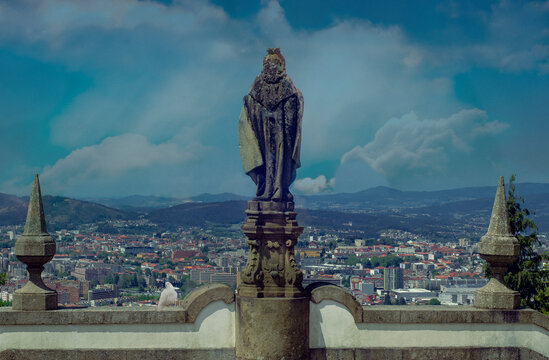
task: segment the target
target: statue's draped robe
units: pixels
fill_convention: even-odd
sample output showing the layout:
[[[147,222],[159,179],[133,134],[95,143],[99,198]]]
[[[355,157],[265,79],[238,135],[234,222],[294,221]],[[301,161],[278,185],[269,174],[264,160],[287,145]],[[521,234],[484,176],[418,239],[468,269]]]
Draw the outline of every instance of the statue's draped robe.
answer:
[[[303,98],[301,93],[293,84],[289,77],[285,75],[277,82],[272,84],[265,82],[261,73],[255,80],[248,95],[244,96],[244,104],[241,111],[239,122],[239,146],[244,170],[257,185],[257,198],[261,200],[270,200],[281,201],[292,200],[289,188],[296,175],[296,169],[300,167],[301,122],[303,111]]]

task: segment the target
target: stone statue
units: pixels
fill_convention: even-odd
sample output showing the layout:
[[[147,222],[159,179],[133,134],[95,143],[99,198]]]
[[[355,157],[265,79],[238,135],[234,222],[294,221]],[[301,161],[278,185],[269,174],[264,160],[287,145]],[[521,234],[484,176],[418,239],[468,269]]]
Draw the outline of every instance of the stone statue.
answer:
[[[300,156],[301,126],[303,111],[303,98],[301,93],[293,84],[285,70],[285,60],[279,48],[269,48],[263,62],[263,69],[252,85],[249,92],[243,99],[244,103],[239,120],[239,146],[244,170],[252,179],[257,186],[256,200],[265,201],[287,202],[293,200],[289,188],[296,176],[296,169],[300,167]]]

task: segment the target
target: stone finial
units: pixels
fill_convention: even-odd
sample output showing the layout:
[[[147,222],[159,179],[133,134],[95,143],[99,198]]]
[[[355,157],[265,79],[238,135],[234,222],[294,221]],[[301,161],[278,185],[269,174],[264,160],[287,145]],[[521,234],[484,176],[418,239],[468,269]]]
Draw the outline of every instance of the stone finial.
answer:
[[[46,225],[42,199],[40,186],[39,179],[37,174],[35,174],[30,197],[29,202],[26,223],[24,229],[24,235],[36,235],[47,234],[47,230]]]
[[[38,175],[35,175],[30,198],[27,217],[23,235],[18,238],[15,244],[15,254],[19,260],[27,265],[27,269],[29,273],[29,280],[25,286],[15,292],[13,299],[13,310],[49,310],[57,308],[57,293],[45,285],[41,277],[44,265],[52,259],[56,251],[56,245],[54,240],[47,232],[40,187]]]
[[[510,289],[506,286],[503,278],[507,270],[507,267],[517,259],[520,252],[520,246],[517,239],[511,232],[510,224],[507,207],[503,177],[500,177],[491,216],[488,232],[481,239],[478,246],[479,255],[489,263],[493,276],[487,285],[475,292],[475,306],[481,308],[504,309],[513,309],[518,307],[520,302],[520,297],[519,293]]]
[[[503,176],[500,176],[497,188],[496,195],[493,207],[488,231],[486,236],[497,236],[512,237],[506,200],[505,193],[504,180]]]

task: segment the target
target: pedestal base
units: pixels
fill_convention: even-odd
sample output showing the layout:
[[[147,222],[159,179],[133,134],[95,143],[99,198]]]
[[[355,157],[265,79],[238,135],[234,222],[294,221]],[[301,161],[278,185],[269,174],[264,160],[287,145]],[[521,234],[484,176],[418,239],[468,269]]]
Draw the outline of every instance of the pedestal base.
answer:
[[[236,295],[236,360],[262,359],[266,360],[293,359],[308,359],[309,355],[309,297],[293,298],[255,298]]]
[[[305,296],[301,283],[304,275],[296,264],[294,247],[299,236],[303,231],[303,227],[298,225],[292,202],[277,203],[273,202],[249,201],[246,212],[247,216],[242,228],[247,238],[246,241],[249,246],[248,260],[246,266],[241,273],[242,282],[239,287],[239,295],[259,298],[278,297],[296,298]]]
[[[478,308],[491,309],[517,309],[520,305],[520,294],[516,291],[511,290],[494,278],[492,278],[488,284],[475,292],[474,306]]]
[[[13,296],[12,309],[15,310],[32,311],[49,310],[53,310],[57,309],[58,297],[57,292],[53,291],[36,293],[32,293],[18,292],[16,291]]]

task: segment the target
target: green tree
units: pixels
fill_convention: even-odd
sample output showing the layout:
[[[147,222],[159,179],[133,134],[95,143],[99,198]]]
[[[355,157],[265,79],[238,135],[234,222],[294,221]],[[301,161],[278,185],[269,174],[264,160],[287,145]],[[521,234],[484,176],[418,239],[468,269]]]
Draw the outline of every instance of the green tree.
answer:
[[[509,178],[507,205],[512,234],[516,236],[520,245],[520,253],[518,259],[514,263],[509,266],[508,271],[504,278],[509,287],[519,292],[521,297],[521,305],[529,307],[540,311],[549,314],[549,271],[542,267],[543,261],[548,258],[546,254],[537,254],[535,246],[540,244],[538,237],[538,228],[534,221],[529,217],[534,214],[527,209],[522,207],[525,199],[515,194],[515,176],[514,174]]]
[[[0,286],[4,285],[6,281],[6,274],[4,273],[0,273]],[[0,307],[3,306],[11,306],[11,302],[4,302],[4,301],[0,299]]]
[[[360,260],[356,255],[352,254],[351,253],[347,259],[346,258],[345,264],[352,266],[353,266],[360,262]]]
[[[428,305],[441,305],[441,302],[436,298],[432,298],[432,300],[431,298],[427,304]]]

